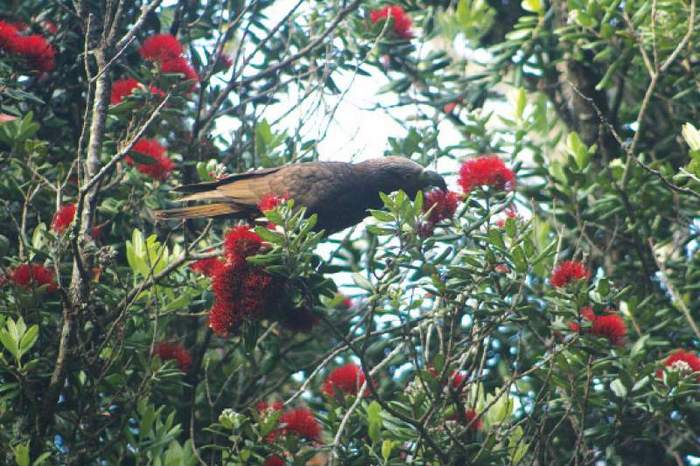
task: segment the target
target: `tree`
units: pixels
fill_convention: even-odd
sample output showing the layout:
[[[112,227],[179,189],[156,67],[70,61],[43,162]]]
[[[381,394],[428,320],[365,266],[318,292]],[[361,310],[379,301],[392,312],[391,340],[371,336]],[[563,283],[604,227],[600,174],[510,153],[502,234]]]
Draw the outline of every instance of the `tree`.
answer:
[[[370,2],[176,1],[53,2],[36,0],[4,3],[0,20],[0,161],[2,284],[0,299],[0,409],[3,464],[389,464],[682,465],[700,456],[698,390],[700,368],[698,314],[700,167],[697,6],[695,1],[436,1]],[[310,137],[308,122],[330,123],[352,85],[379,83],[375,113],[389,113],[405,130],[404,136],[387,138],[388,151],[450,174],[452,192],[384,195],[385,210],[372,211],[369,223],[329,238],[313,230],[314,220],[290,199],[268,199],[256,225],[232,225],[224,221],[154,222],[151,211],[172,206],[171,188],[252,169],[318,159],[325,131]]]

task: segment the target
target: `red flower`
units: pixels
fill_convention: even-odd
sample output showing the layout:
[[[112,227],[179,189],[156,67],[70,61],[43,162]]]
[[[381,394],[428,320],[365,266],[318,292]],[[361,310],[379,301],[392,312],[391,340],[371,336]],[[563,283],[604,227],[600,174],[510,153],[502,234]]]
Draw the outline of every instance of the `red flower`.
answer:
[[[18,28],[14,25],[10,23],[0,20],[0,48],[8,53],[13,54],[18,52],[18,44],[21,37],[19,34]]]
[[[450,374],[449,381],[450,387],[455,390],[463,388],[463,383],[467,377],[465,373],[455,370]],[[439,377],[440,373],[433,367],[428,367],[427,372],[435,378]]]
[[[423,207],[423,212],[426,212],[431,209],[428,219],[429,222],[434,224],[452,217],[456,211],[459,200],[459,194],[451,191],[444,191],[439,189],[435,189],[425,194],[425,201]]]
[[[417,235],[421,238],[427,238],[433,235],[435,226],[432,222],[419,222],[416,227],[416,231]]]
[[[199,77],[197,72],[187,61],[184,57],[176,57],[162,62],[160,69],[161,73],[180,74],[183,76],[186,81],[199,81]]]
[[[93,226],[91,230],[91,237],[95,240],[96,240],[100,239],[103,233],[104,227],[107,223],[103,223],[102,225]]]
[[[585,265],[577,261],[563,261],[554,268],[550,281],[553,287],[563,287],[575,281],[581,281],[586,280],[590,277],[591,273],[585,266]]]
[[[212,275],[212,287],[215,297],[214,304],[209,314],[209,326],[218,335],[227,335],[233,328],[245,319],[258,319],[262,317],[266,308],[274,298],[274,285],[272,277],[260,268],[248,266],[243,260],[230,261],[215,268]]]
[[[260,414],[264,414],[268,411],[282,411],[284,406],[281,401],[274,401],[270,403],[263,401],[261,401],[256,404],[257,409]]]
[[[115,105],[121,103],[123,99],[132,94],[134,90],[145,87],[135,79],[131,78],[126,78],[115,81],[112,85],[112,89],[110,99],[110,104]],[[149,89],[153,95],[164,96],[164,92],[154,86],[150,86]]]
[[[466,425],[471,424],[470,427],[471,430],[481,430],[483,427],[483,422],[481,418],[477,419],[478,415],[474,409],[468,409],[465,413],[464,417],[466,421]]]
[[[606,337],[611,344],[618,346],[622,345],[627,332],[627,328],[625,323],[621,316],[617,314],[609,314],[598,316],[593,320],[591,331],[593,335]]]
[[[139,50],[139,52],[144,60],[163,62],[169,60],[178,58],[182,56],[184,50],[182,45],[177,38],[169,34],[157,34],[146,39]]]
[[[217,258],[205,258],[207,259],[202,259],[190,264],[190,269],[194,272],[199,273],[208,277],[212,277],[215,272],[219,267],[223,266],[223,263]]]
[[[52,292],[58,288],[52,271],[46,267],[40,264],[23,264],[18,266],[11,271],[8,276],[8,280],[17,286],[25,289],[47,285],[47,291]]]
[[[44,72],[52,70],[55,65],[54,61],[56,52],[53,46],[41,35],[35,34],[27,36],[19,36],[16,45],[16,53],[23,56],[29,60],[31,65],[40,71]]]
[[[54,215],[52,222],[52,229],[57,233],[63,233],[70,225],[73,221],[75,217],[76,211],[76,205],[72,203],[62,205],[59,209]]]
[[[41,22],[41,24],[42,28],[47,32],[51,34],[55,34],[58,32],[58,28],[56,24],[53,21],[49,20],[45,20]]]
[[[357,395],[365,381],[365,377],[361,368],[354,363],[350,363],[332,370],[326,379],[321,389],[324,394],[330,397],[334,396],[337,390],[346,394]]]
[[[268,193],[263,195],[257,206],[260,211],[264,212],[275,209],[275,208],[288,199],[287,196],[279,196],[272,193]]]
[[[154,163],[144,164],[136,164],[136,167],[138,171],[156,180],[163,181],[167,178],[175,167],[174,163],[165,154],[166,149],[155,140],[151,139],[139,139],[133,147],[132,151],[148,157],[152,159]],[[134,165],[135,162],[132,157],[128,156],[124,160],[129,165]]]
[[[506,220],[509,219],[516,219],[518,216],[517,210],[514,206],[510,206],[505,209],[505,214],[506,218],[499,219],[496,221],[496,225],[500,228],[504,228],[506,224]]]
[[[401,6],[393,5],[370,11],[370,21],[374,24],[382,20],[386,20],[390,18],[393,20],[393,30],[399,38],[410,39],[413,35],[411,31],[412,21]]]
[[[318,440],[320,437],[321,427],[311,411],[306,408],[297,408],[285,412],[279,419],[282,433],[286,435],[292,433],[300,437],[310,440]]]
[[[593,310],[590,306],[586,306],[580,310],[580,314],[582,318],[586,320],[591,321],[595,320],[596,316]],[[579,323],[573,322],[569,323],[569,327],[572,331],[579,332],[581,331],[581,327]]]
[[[458,182],[465,193],[469,193],[475,188],[481,186],[487,186],[499,190],[512,190],[515,185],[515,179],[513,171],[508,168],[500,158],[494,155],[478,157],[467,161],[463,163],[460,169],[459,178]]]
[[[443,106],[443,112],[446,113],[450,113],[457,107],[458,103],[457,101],[453,101],[448,103]]]
[[[678,349],[670,354],[664,361],[664,366],[670,370],[675,370],[684,375],[696,372],[700,372],[700,358],[693,352]],[[656,373],[657,378],[663,378],[663,369],[659,369]],[[700,382],[700,375],[697,376],[697,381]]]
[[[219,62],[223,68],[227,70],[230,69],[233,64],[233,60],[232,56],[226,54],[222,54],[219,58]]]
[[[228,260],[233,261],[239,261],[243,260],[247,257],[258,253],[262,245],[262,239],[247,226],[236,226],[229,230],[224,239],[224,252]]]
[[[580,313],[583,318],[591,323],[590,332],[593,335],[607,338],[610,343],[617,346],[622,346],[627,332],[627,328],[625,322],[619,314],[611,313],[600,315],[596,315],[591,307],[588,306],[581,309]],[[570,323],[569,327],[572,331],[581,332],[581,326],[577,323]]]
[[[274,454],[265,459],[263,466],[284,466],[285,464],[284,460],[279,456]]]
[[[159,342],[154,350],[154,354],[164,361],[169,360],[175,360],[178,366],[182,372],[187,372],[190,370],[192,362],[192,358],[188,350],[181,345],[167,342]]]

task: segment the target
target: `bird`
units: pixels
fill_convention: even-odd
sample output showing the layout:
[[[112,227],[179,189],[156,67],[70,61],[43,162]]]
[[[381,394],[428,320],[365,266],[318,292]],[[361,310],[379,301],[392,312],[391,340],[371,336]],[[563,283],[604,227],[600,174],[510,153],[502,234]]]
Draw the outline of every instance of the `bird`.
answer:
[[[379,193],[387,194],[402,190],[413,199],[418,191],[434,187],[447,191],[445,179],[435,171],[428,170],[410,159],[398,156],[388,156],[355,163],[322,161],[298,163],[240,173],[215,181],[181,186],[175,190],[185,195],[177,201],[212,201],[214,203],[156,211],[155,216],[157,220],[203,218],[224,216],[251,219],[261,216],[258,205],[263,197],[271,195],[294,199],[295,205],[305,206],[308,215],[317,214],[317,222],[314,229],[330,234],[343,230],[360,222],[368,215],[368,209],[378,209],[384,206]]]

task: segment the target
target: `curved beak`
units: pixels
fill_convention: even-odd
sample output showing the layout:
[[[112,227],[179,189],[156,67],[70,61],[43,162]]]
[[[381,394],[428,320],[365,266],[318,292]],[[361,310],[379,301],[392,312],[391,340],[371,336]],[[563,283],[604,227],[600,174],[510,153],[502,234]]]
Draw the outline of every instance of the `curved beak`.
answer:
[[[425,181],[427,186],[433,186],[439,188],[443,191],[446,191],[447,189],[446,183],[443,177],[436,172],[428,170],[423,171],[423,177]]]

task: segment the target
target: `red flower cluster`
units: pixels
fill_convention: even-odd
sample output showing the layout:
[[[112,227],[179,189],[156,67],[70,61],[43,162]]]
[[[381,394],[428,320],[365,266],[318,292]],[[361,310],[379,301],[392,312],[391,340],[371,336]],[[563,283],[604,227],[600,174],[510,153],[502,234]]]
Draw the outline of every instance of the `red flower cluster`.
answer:
[[[700,372],[700,357],[696,354],[692,352],[679,349],[670,354],[663,363],[665,367],[671,370],[676,370],[684,374],[687,374],[696,372]],[[663,378],[663,369],[659,369],[656,374],[657,378]],[[700,382],[700,375],[697,376],[697,381]]]
[[[312,412],[308,409],[303,407],[290,410],[283,413],[279,420],[281,433],[285,435],[293,434],[308,440],[320,440],[321,427]]]
[[[218,258],[205,258],[207,259],[202,259],[190,264],[190,269],[194,272],[199,273],[208,277],[212,277],[218,268],[224,265]]]
[[[617,346],[621,346],[627,333],[627,328],[625,323],[620,315],[612,313],[597,316],[591,307],[583,307],[580,312],[581,316],[586,320],[591,322],[591,327],[589,332],[593,335],[607,338],[610,343]],[[581,332],[581,326],[577,323],[570,323],[569,328],[576,332]]]
[[[308,409],[302,407],[284,411],[283,402],[277,401],[270,403],[262,401],[255,405],[261,416],[266,416],[273,412],[283,412],[278,421],[279,427],[268,435],[268,441],[272,442],[278,437],[293,434],[308,440],[318,440],[320,437],[321,427],[312,412]]]
[[[177,38],[169,34],[159,34],[146,39],[139,50],[139,52],[144,60],[156,62],[160,65],[160,71],[163,73],[175,73],[183,75],[186,81],[198,81],[199,77],[197,73],[184,56],[184,50],[182,45]]]
[[[110,99],[110,104],[115,105],[121,103],[123,99],[132,94],[137,88],[145,89],[145,86],[140,83],[135,79],[130,78],[116,80],[112,85],[112,89]],[[148,86],[151,94],[161,97],[165,95],[163,91],[154,86]]]
[[[463,384],[467,376],[462,372],[455,370],[450,374],[450,379],[449,383],[452,389],[455,390],[463,388]],[[429,367],[427,370],[435,379],[440,375],[438,371],[433,367]]]
[[[76,205],[72,203],[62,205],[59,209],[54,215],[52,222],[52,229],[57,233],[63,233],[70,225],[73,221],[75,217],[76,211]]]
[[[247,257],[255,254],[260,250],[262,243],[261,239],[247,227],[239,226],[231,229],[224,239],[224,254],[226,262],[213,268],[212,277],[212,286],[215,297],[214,304],[209,314],[209,325],[216,334],[225,335],[236,325],[248,318],[256,319],[260,318],[273,298],[273,277],[258,267],[250,266],[246,261]]]
[[[188,350],[181,345],[167,342],[159,342],[154,349],[154,354],[164,361],[169,360],[175,360],[178,366],[182,372],[187,372],[190,370],[192,362],[192,358]]]
[[[466,421],[465,425],[471,424],[470,427],[471,430],[481,430],[483,427],[483,422],[481,418],[478,418],[478,415],[476,411],[472,409],[465,410],[464,420]]]
[[[555,288],[563,287],[575,281],[580,281],[589,280],[591,273],[581,262],[575,261],[565,261],[558,264],[554,269],[551,277],[550,278],[550,282]]]
[[[139,139],[133,146],[132,151],[148,157],[152,159],[154,163],[144,164],[135,164],[138,171],[156,180],[163,181],[168,177],[175,167],[174,162],[165,155],[166,149],[154,139]],[[124,161],[131,166],[136,163],[131,156],[127,156]]]
[[[284,466],[285,464],[284,460],[279,456],[274,454],[268,457],[267,457],[263,464],[263,466]]]
[[[512,190],[515,185],[515,177],[513,171],[507,167],[501,159],[494,155],[488,155],[475,158],[464,162],[460,168],[459,177],[458,182],[462,188],[465,194],[470,192],[475,188],[481,186],[487,186],[499,190]]]
[[[263,195],[257,206],[260,211],[264,212],[275,209],[279,205],[288,200],[288,196],[279,196],[272,193],[268,193]]]
[[[505,218],[500,219],[496,220],[496,225],[500,228],[504,228],[506,224],[507,219],[514,219],[518,218],[517,208],[510,206],[509,207],[505,209]]]
[[[31,263],[33,264],[22,264],[13,269],[7,276],[7,280],[17,286],[26,289],[46,285],[46,290],[50,292],[56,291],[58,287],[55,281],[54,274],[50,269],[40,264]]]
[[[45,72],[52,70],[55,65],[56,49],[41,35],[36,34],[24,36],[20,34],[20,30],[16,25],[0,20],[0,50],[12,55],[17,55],[26,59],[31,67],[38,71]]]
[[[403,39],[409,39],[413,37],[411,29],[412,25],[412,20],[401,6],[393,5],[370,11],[370,19],[373,24],[375,24],[380,21],[391,19],[393,22],[392,27],[397,36]]]
[[[354,363],[350,363],[332,370],[326,379],[321,389],[324,394],[332,398],[337,391],[356,396],[365,381],[365,376],[361,368]],[[368,392],[365,389],[365,396]]]
[[[460,197],[458,193],[451,191],[444,191],[440,189],[435,189],[425,194],[425,201],[423,207],[424,212],[431,210],[427,221],[433,225],[445,219],[451,218],[455,214]]]

